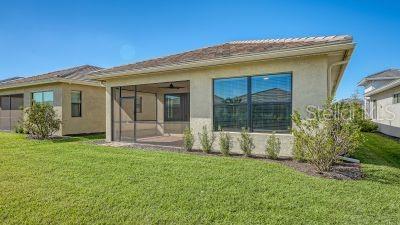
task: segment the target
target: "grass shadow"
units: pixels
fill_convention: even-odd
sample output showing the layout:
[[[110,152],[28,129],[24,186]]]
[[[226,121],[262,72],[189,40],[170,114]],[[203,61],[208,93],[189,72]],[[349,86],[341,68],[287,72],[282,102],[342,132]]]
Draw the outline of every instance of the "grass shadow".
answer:
[[[392,167],[372,165],[368,164],[369,165],[365,165],[363,169],[364,171],[365,176],[365,180],[366,180],[383,184],[390,185],[400,185],[400,169]]]
[[[54,143],[65,143],[83,141],[98,140],[105,139],[105,134],[103,133],[97,133],[95,134],[83,134],[75,135],[65,136],[54,138],[51,141]]]

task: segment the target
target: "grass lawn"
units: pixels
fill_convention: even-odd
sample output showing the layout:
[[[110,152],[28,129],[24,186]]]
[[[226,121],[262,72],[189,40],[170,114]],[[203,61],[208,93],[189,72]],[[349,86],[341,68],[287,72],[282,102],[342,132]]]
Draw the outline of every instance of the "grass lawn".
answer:
[[[96,146],[90,143],[89,138],[77,138],[67,141],[33,141],[16,134],[0,133],[0,222],[7,224],[80,224],[84,223],[107,224],[123,223],[140,224],[202,224],[207,223],[230,224],[264,224],[269,223],[290,224],[397,224],[400,220],[400,143],[376,134],[367,134],[367,142],[356,155],[364,162],[363,167],[367,175],[367,179],[360,181],[339,181],[308,176],[276,163],[268,163],[258,160],[184,154],[171,152],[151,151]]]

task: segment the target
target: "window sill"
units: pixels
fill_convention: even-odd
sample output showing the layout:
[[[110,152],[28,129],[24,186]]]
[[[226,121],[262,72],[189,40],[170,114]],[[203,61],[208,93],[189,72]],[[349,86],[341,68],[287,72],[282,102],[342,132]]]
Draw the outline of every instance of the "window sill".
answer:
[[[271,132],[249,132],[250,135],[271,135],[273,134],[272,130]],[[275,132],[275,135],[278,136],[292,136],[292,133],[289,131],[284,133],[283,132],[277,133],[279,132]],[[236,134],[240,135],[242,133],[239,131],[222,131],[230,134]],[[221,131],[212,131],[215,133],[219,133]]]

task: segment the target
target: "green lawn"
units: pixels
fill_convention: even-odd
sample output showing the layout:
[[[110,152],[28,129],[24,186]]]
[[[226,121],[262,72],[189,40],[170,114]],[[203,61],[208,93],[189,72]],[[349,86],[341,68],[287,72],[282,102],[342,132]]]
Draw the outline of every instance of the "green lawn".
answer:
[[[16,134],[0,133],[0,221],[5,224],[80,224],[84,223],[105,224],[125,223],[138,224],[202,224],[207,223],[230,224],[264,224],[269,223],[292,224],[395,224],[400,222],[400,144],[375,134],[367,134],[368,141],[357,155],[363,161],[367,179],[360,181],[341,181],[312,177],[275,163],[268,163],[258,160],[194,155],[170,152],[138,150],[97,146],[90,144],[89,138],[75,138],[69,141],[33,141]]]

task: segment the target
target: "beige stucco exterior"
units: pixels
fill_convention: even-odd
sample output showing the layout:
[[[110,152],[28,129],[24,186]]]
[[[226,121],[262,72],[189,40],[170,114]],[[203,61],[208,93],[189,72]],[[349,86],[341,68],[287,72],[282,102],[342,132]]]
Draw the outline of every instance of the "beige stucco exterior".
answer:
[[[30,107],[32,100],[32,92],[53,91],[54,95],[53,104],[55,110],[62,123],[61,128],[55,135],[63,135],[87,133],[94,133],[105,132],[105,88],[100,86],[93,86],[76,84],[58,83],[50,83],[46,84],[30,86],[25,86],[16,88],[0,90],[0,95],[24,94],[24,109]],[[70,94],[72,90],[82,91],[82,117],[71,117],[71,99]]]
[[[328,80],[327,75],[330,64],[338,60],[338,54],[322,54],[319,55],[263,60],[233,64],[204,67],[178,71],[170,71],[127,76],[120,78],[115,78],[107,79],[106,84],[107,101],[106,116],[107,123],[106,128],[107,133],[106,140],[111,141],[112,124],[111,107],[111,88],[119,86],[149,84],[176,81],[189,81],[190,87],[190,127],[192,128],[196,138],[195,147],[199,149],[199,142],[197,139],[197,135],[205,125],[211,129],[213,117],[213,92],[212,87],[213,79],[254,75],[288,72],[292,72],[292,109],[300,112],[301,114],[306,115],[306,106],[313,105],[319,106],[323,104],[331,91],[328,87],[332,88],[333,84],[328,84]],[[289,133],[287,134],[277,134],[282,143],[281,156],[292,156],[293,136]],[[256,146],[254,153],[259,154],[264,154],[265,139],[270,133],[252,133]],[[237,141],[238,132],[230,132],[234,138],[233,152],[241,152]],[[219,150],[216,142],[214,149]]]
[[[366,111],[370,112],[370,116],[373,120],[373,121],[377,123],[379,128],[379,131],[383,133],[391,136],[400,137],[400,103],[393,103],[393,98],[394,94],[400,93],[400,86],[398,86],[382,92],[368,96],[370,103],[368,106],[370,108]],[[372,111],[373,113],[373,101],[376,100],[376,118],[373,118]]]

